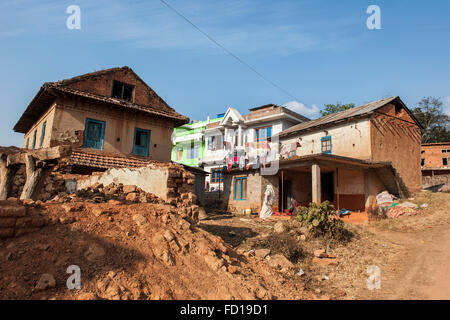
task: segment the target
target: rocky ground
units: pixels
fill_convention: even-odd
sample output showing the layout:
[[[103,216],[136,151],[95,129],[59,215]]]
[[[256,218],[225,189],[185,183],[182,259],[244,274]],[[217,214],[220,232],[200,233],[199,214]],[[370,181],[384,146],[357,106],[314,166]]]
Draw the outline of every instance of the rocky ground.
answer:
[[[150,203],[129,203],[115,200],[100,203],[81,201],[37,203],[27,204],[29,210],[46,217],[48,224],[37,232],[1,241],[0,248],[0,299],[217,299],[293,299],[320,298],[304,290],[304,284],[297,279],[286,280],[283,273],[292,266],[282,257],[271,265],[240,255],[220,238],[201,229],[179,214],[179,208],[161,201],[154,201]],[[69,290],[66,285],[67,279],[72,275],[67,273],[67,267],[77,265],[81,271],[81,289]]]
[[[247,252],[253,249],[261,249],[270,245],[260,239],[269,238],[274,242],[278,231],[278,240],[283,242],[283,234],[287,233],[295,241],[294,245],[301,249],[302,254],[292,261],[295,270],[302,269],[304,273],[301,277],[305,285],[305,289],[333,299],[450,299],[450,283],[448,279],[450,243],[450,193],[441,193],[422,192],[417,194],[410,200],[419,205],[428,204],[418,215],[384,220],[360,226],[350,225],[345,226],[352,234],[351,240],[346,242],[327,242],[322,239],[316,239],[301,235],[288,223],[278,220],[262,221],[256,217],[223,215],[215,215],[210,220],[201,221],[200,226],[206,230],[221,237],[239,252]],[[372,273],[367,271],[370,266],[376,266],[380,272],[380,289],[371,289],[366,285]],[[316,257],[317,251],[328,248],[329,253],[336,257],[336,263],[327,264],[321,259]],[[284,251],[278,247],[279,252]]]
[[[449,258],[450,194],[417,194],[414,202],[430,204],[419,215],[357,226],[346,225],[351,236],[348,241],[336,242],[312,237],[307,230],[292,221],[277,220],[263,221],[253,216],[234,216],[220,212],[209,212],[206,219],[196,223],[196,207],[186,210],[177,203],[169,204],[158,198],[131,187],[121,186],[98,186],[76,196],[67,195],[53,201],[26,202],[27,213],[45,218],[46,224],[39,231],[0,241],[0,299],[273,299],[399,299],[449,297],[447,282],[438,280],[447,276],[445,260]],[[81,273],[81,289],[67,289],[68,266],[79,266]],[[381,289],[369,290],[367,285],[369,266],[377,266],[381,272]]]

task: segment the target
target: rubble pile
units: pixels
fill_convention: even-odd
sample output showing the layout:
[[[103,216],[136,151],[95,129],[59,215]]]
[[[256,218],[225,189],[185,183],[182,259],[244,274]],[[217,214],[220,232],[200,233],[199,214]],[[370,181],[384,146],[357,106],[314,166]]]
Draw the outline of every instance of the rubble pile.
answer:
[[[46,202],[31,208],[45,213],[50,222],[39,232],[30,234],[25,237],[7,239],[0,244],[0,274],[0,299],[111,299],[116,300],[145,299],[303,299],[306,295],[301,284],[296,281],[285,282],[280,274],[262,261],[250,260],[237,253],[219,237],[206,232],[178,214],[177,207],[164,202],[128,203],[112,199],[104,203],[86,202]],[[81,271],[81,290],[69,290],[66,285],[68,280],[67,267],[77,265]],[[275,259],[272,264],[282,267]]]
[[[64,194],[59,193],[59,199],[67,200],[68,197],[76,201],[96,202],[99,203],[111,200],[116,200],[121,202],[134,203],[161,203],[163,200],[150,193],[148,193],[133,185],[127,185],[112,183],[104,187],[103,184],[95,184],[92,186],[77,191],[76,194],[64,196]]]

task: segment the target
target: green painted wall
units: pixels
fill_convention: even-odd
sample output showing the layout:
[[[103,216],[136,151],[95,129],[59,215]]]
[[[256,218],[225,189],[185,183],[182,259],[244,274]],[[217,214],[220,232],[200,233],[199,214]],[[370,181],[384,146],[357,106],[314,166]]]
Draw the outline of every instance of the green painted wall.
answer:
[[[199,154],[197,158],[192,159],[188,159],[188,152],[190,152],[190,145],[193,140],[180,142],[172,146],[171,160],[186,165],[194,167],[199,167],[199,159],[203,158],[206,145],[203,136],[207,124],[221,120],[221,118],[216,118],[209,121],[204,121],[193,123],[188,124],[174,129],[174,137],[184,137],[192,134],[201,133],[202,135],[202,141],[199,147]],[[183,148],[181,160],[177,160],[177,151],[178,148]],[[198,128],[192,128],[193,126]]]

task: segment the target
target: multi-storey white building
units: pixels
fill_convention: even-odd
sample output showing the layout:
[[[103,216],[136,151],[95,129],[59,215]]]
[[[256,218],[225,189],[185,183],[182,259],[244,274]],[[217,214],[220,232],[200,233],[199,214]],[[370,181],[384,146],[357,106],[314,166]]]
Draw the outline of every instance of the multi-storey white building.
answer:
[[[269,151],[279,147],[271,141],[271,137],[295,125],[309,120],[309,119],[286,108],[272,104],[262,106],[250,109],[250,113],[246,115],[242,115],[234,108],[230,107],[221,121],[207,125],[204,135],[206,145],[201,164],[204,168],[204,170],[211,173],[206,179],[206,183],[209,190],[213,190],[222,189],[223,175],[220,171],[227,167],[258,166],[262,163],[269,162],[274,159],[275,153]]]

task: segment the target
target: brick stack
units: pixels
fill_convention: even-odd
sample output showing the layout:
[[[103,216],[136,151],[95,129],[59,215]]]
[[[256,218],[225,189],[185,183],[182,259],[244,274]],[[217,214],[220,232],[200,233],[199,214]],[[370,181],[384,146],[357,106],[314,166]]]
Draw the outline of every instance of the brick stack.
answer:
[[[168,190],[168,202],[177,207],[180,215],[184,218],[186,218],[192,222],[198,221],[199,207],[197,204],[197,197],[194,191],[195,178],[194,174],[186,170],[181,165],[172,164],[169,169],[167,182]]]
[[[45,218],[38,216],[27,216],[26,210],[25,206],[21,204],[18,200],[2,200],[0,203],[0,238],[8,238],[22,235],[28,233],[34,232],[38,230],[45,225]]]

